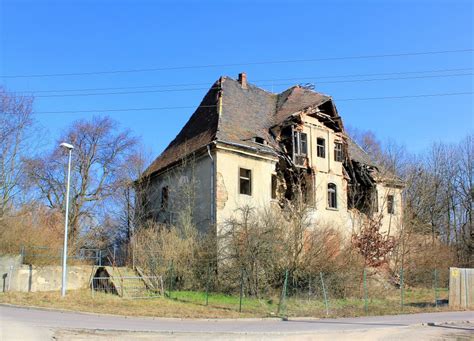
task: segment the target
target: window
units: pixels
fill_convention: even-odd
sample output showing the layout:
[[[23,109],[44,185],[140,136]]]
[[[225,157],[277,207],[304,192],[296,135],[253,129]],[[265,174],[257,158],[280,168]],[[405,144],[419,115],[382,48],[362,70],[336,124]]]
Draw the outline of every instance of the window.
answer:
[[[272,174],[271,179],[271,197],[272,199],[276,199],[277,197],[277,176],[274,174]]]
[[[300,154],[305,155],[307,155],[307,134],[305,133],[300,133]]]
[[[373,197],[372,206],[373,204],[372,211],[375,212],[379,212],[378,205],[379,207],[378,200],[378,191],[376,190],[375,189],[373,193]]]
[[[387,210],[388,214],[393,214],[395,213],[394,202],[394,196],[392,195],[388,195],[387,198]]]
[[[329,183],[328,186],[328,207],[336,209],[337,207],[337,188],[335,184],[331,183]]]
[[[323,158],[325,158],[325,139],[323,138],[317,138],[317,156]]]
[[[343,154],[342,143],[336,142],[334,144],[334,153],[335,161],[340,162],[344,161],[343,160]]]
[[[307,134],[302,132],[296,131],[294,131],[294,146],[295,154],[298,155],[307,155]]]
[[[293,159],[294,163],[298,166],[304,166],[305,164],[307,152],[307,134],[299,131],[293,131],[293,148],[294,152]]]
[[[161,192],[161,208],[163,209],[167,209],[168,207],[169,195],[169,191],[168,186],[163,186]]]
[[[251,170],[242,168],[239,168],[239,182],[240,194],[251,195]]]

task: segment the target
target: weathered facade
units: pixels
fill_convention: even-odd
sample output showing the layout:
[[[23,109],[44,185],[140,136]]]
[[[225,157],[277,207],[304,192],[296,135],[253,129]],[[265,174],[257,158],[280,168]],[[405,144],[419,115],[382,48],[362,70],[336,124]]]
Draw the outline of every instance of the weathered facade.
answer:
[[[383,174],[370,159],[367,154],[348,137],[332,98],[299,86],[292,87],[280,94],[273,94],[248,83],[245,74],[240,74],[238,80],[222,76],[211,88],[193,115],[177,136],[147,170],[144,179],[148,180],[149,185],[142,193],[141,199],[146,211],[145,217],[166,223],[173,223],[183,212],[191,214],[196,225],[203,231],[210,226],[217,226],[217,230],[243,206],[264,207],[274,204],[280,208],[297,200],[303,200],[310,208],[311,218],[315,225],[323,224],[349,234],[359,227],[364,219],[378,212],[382,225],[382,230],[391,231],[397,228],[402,216],[401,198],[402,184],[398,179]]]

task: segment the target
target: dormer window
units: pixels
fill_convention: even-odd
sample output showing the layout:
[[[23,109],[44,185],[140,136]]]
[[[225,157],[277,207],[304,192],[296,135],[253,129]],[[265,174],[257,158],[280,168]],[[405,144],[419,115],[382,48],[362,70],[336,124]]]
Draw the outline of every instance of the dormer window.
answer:
[[[266,144],[266,142],[264,138],[256,136],[256,137],[253,138],[253,141],[256,143],[262,144]]]

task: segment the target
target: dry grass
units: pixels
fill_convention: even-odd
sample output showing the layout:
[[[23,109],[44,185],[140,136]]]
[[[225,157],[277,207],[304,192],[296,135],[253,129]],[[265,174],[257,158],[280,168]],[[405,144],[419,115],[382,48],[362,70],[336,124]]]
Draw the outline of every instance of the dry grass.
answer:
[[[239,314],[238,312],[227,309],[219,309],[196,304],[185,303],[173,300],[159,298],[135,300],[124,299],[110,294],[104,294],[96,293],[93,298],[89,290],[80,290],[76,291],[69,291],[63,300],[58,292],[19,293],[15,292],[0,294],[0,303],[6,303],[18,305],[72,310],[84,312],[134,316],[170,317],[191,318],[230,318],[247,317],[247,314]]]
[[[278,299],[262,299],[244,298],[242,305],[242,313],[238,313],[239,305],[239,296],[230,296],[219,294],[209,294],[209,306],[205,306],[205,294],[197,292],[173,292],[172,299],[158,298],[133,300],[125,299],[109,294],[96,293],[93,298],[89,290],[80,290],[78,291],[69,291],[65,299],[61,299],[59,292],[15,293],[8,293],[0,294],[0,303],[6,303],[19,305],[63,309],[85,312],[136,316],[191,318],[223,318],[266,317],[275,316],[278,309]],[[291,317],[341,317],[373,315],[383,315],[405,313],[416,313],[448,310],[447,306],[435,307],[432,290],[424,289],[418,289],[405,292],[405,306],[401,310],[399,292],[395,291],[382,298],[368,300],[368,309],[366,313],[364,299],[329,299],[329,315],[326,315],[326,309],[323,301],[314,299],[289,297],[283,313]],[[444,298],[444,293],[440,292],[440,298]]]

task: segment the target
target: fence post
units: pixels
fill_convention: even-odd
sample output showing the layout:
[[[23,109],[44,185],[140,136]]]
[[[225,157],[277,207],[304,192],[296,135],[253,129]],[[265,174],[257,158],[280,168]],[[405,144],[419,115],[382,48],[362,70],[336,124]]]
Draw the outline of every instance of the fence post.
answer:
[[[402,268],[400,271],[400,299],[401,309],[403,312],[404,306],[404,272]]]
[[[434,269],[434,285],[435,303],[435,307],[438,308],[438,276],[437,269]]]
[[[170,274],[169,285],[168,296],[171,300],[172,285],[173,273],[173,262],[171,259],[170,264]]]
[[[94,297],[94,278],[93,276],[91,283],[91,295],[93,299]]]
[[[242,310],[242,306],[243,292],[244,271],[243,267],[241,270],[240,283],[240,290],[239,307],[239,312],[243,311]]]
[[[308,301],[312,300],[311,299],[311,275],[310,273],[308,280]]]
[[[99,266],[102,266],[102,250],[99,250],[98,253],[98,260]]]
[[[11,279],[13,275],[13,271],[14,267],[13,265],[10,265],[10,270],[8,276],[8,290],[7,290],[9,293],[11,286]]]
[[[465,268],[464,271],[464,278],[465,286],[464,284],[465,290],[465,308],[468,309],[469,309],[469,301],[468,294],[469,290],[468,285],[468,277],[467,268]]]
[[[285,273],[285,277],[281,295],[277,313],[278,316],[281,316],[281,313],[283,313],[283,309],[284,309],[286,314],[286,297],[287,293],[288,277],[288,270],[286,270]]]
[[[326,310],[326,314],[328,317],[329,313],[328,302],[326,290],[323,277],[323,273],[321,272],[320,272],[320,277],[322,285],[323,292],[325,304]]]
[[[21,264],[25,263],[24,262],[25,254],[25,247],[23,244],[20,249],[21,259]]]
[[[208,263],[207,274],[206,291],[205,301],[205,305],[208,306],[208,300],[209,290],[210,274],[210,263]]]
[[[367,281],[366,268],[364,268],[363,273],[363,280],[364,292],[365,310],[366,315],[368,315],[368,296]]]

